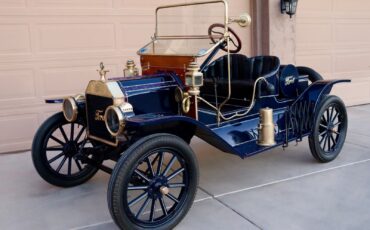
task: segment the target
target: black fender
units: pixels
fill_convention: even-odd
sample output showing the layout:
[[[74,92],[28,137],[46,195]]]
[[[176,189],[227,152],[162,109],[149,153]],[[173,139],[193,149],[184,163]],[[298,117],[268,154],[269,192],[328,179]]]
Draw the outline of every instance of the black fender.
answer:
[[[328,95],[331,92],[332,88],[335,84],[342,83],[348,83],[352,81],[348,79],[342,79],[340,80],[319,80],[311,84],[293,103],[290,107],[292,108],[297,105],[299,107],[298,105],[303,102],[305,104],[309,106],[308,111],[310,115],[316,115],[319,106],[324,96]]]
[[[46,100],[45,98],[45,103],[48,104],[62,104],[64,100],[64,98],[47,98]]]
[[[87,123],[86,118],[86,105],[85,101],[77,101],[78,113],[78,119],[79,119],[84,122]],[[65,97],[61,98],[51,98],[45,99],[45,103],[48,104],[62,104],[65,98]],[[60,106],[61,110],[62,110],[62,105],[61,108]]]
[[[191,137],[196,136],[203,140],[209,144],[219,149],[224,152],[234,154],[238,154],[228,143],[215,133],[209,128],[202,123],[194,119],[188,117],[175,115],[175,116],[159,116],[149,118],[149,116],[141,115],[133,117],[127,119],[125,128],[128,134],[134,133],[135,140],[142,137],[155,133],[169,133],[180,137],[190,144]]]

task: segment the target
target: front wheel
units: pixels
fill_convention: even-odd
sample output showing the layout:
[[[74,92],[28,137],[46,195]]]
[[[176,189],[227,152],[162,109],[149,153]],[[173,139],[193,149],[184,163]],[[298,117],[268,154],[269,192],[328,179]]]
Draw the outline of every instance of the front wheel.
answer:
[[[182,220],[190,208],[194,200],[196,194],[198,182],[198,166],[196,158],[189,145],[180,138],[176,136],[168,134],[155,134],[143,138],[139,140],[126,151],[116,165],[110,180],[108,190],[108,204],[112,217],[117,225],[122,229],[172,229]]]
[[[311,152],[315,159],[323,163],[329,162],[333,160],[337,157],[341,150],[344,144],[346,137],[348,122],[346,109],[344,104],[342,100],[336,96],[326,96],[321,103],[319,107],[319,110],[316,116],[314,125],[313,130],[309,137],[309,144]]]
[[[98,168],[87,164],[78,158],[78,154],[84,153],[87,157],[98,162],[96,156],[87,152],[93,149],[94,144],[86,139],[86,126],[82,121],[78,121],[70,123],[66,121],[62,113],[60,112],[47,119],[38,130],[34,138],[32,148],[32,158],[34,166],[41,177],[46,181],[51,184],[62,187],[69,187],[78,185],[83,183],[90,179],[98,170]]]

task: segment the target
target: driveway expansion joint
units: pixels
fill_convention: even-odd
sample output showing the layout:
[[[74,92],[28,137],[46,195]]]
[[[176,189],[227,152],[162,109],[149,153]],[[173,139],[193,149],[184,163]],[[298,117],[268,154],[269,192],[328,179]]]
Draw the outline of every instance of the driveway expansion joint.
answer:
[[[202,191],[211,197],[211,199],[213,199],[221,204],[221,205],[230,210],[242,218],[246,221],[248,222],[257,228],[261,230],[263,230],[263,228],[259,226],[253,221],[248,218],[236,210],[231,207],[220,199],[213,195],[209,192],[202,188],[203,187],[198,186],[198,189]]]

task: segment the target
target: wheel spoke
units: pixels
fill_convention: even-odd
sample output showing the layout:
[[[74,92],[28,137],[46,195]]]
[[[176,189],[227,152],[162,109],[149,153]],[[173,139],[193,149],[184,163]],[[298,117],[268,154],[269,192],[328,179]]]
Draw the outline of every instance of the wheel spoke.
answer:
[[[179,169],[174,172],[169,176],[167,178],[168,182],[169,181],[185,170],[184,168],[181,168]]]
[[[74,123],[71,123],[71,129],[70,136],[70,140],[74,140]]]
[[[173,156],[168,164],[165,169],[162,175],[165,176],[166,176],[166,175],[171,168],[175,162],[176,158],[177,159],[175,155],[173,155]]]
[[[326,111],[325,116],[326,114],[326,120],[329,124],[330,120],[329,117],[330,119],[329,109],[329,107]]]
[[[139,217],[146,208],[149,203],[150,200],[148,196],[147,198],[141,207],[136,215],[136,218],[140,218]]]
[[[155,205],[156,199],[154,199],[156,198],[152,199],[152,201],[150,213],[150,221],[153,222],[154,220],[155,209]]]
[[[325,136],[325,137],[323,150],[325,151],[327,143],[328,135]]]
[[[75,162],[80,172],[81,170],[82,172],[82,168],[81,165],[77,159],[75,159]]]
[[[58,159],[64,155],[64,152],[63,152],[59,154],[48,161],[49,165],[50,164]]]
[[[68,159],[68,175],[71,175],[72,164],[72,160],[70,156]]]
[[[51,134],[50,139],[51,139],[55,141],[61,145],[64,146],[65,144],[65,143],[61,141],[61,140],[57,138],[52,135]]]
[[[336,142],[334,138],[332,134],[330,137],[333,143],[333,149],[335,147],[336,143]]]
[[[334,107],[331,107],[330,116],[329,117],[329,121],[332,122],[333,115]]]
[[[149,158],[146,158],[146,162],[149,170],[153,178],[155,175],[153,168],[152,163],[151,163]]]
[[[59,173],[67,158],[67,156],[64,156],[63,160],[61,162],[56,170],[58,173]]]
[[[128,190],[145,190],[149,187],[147,186],[130,186],[129,185]]]
[[[320,126],[326,129],[328,129],[328,126],[326,126],[320,123]]]
[[[333,128],[334,126],[334,128],[338,126],[343,122],[338,121],[340,122],[336,122],[338,123],[334,124]]]
[[[68,139],[66,134],[62,126],[59,126],[59,129],[62,134],[63,138],[64,138],[65,142],[68,142]]]
[[[128,206],[132,206],[137,203],[143,199],[147,196],[148,192],[145,192],[143,193],[128,203]]]
[[[85,127],[82,127],[75,140],[75,141],[79,142],[78,141],[80,138],[85,129]]]
[[[179,203],[179,200],[175,199],[177,198],[175,197],[170,193],[166,194],[167,197],[176,203]]]
[[[168,215],[167,208],[164,201],[163,197],[160,197],[159,200],[162,211],[165,216],[167,216]]]
[[[319,143],[321,146],[322,143],[325,139],[327,135],[327,132],[326,135],[322,137]]]
[[[55,147],[50,147],[45,149],[47,150],[45,151],[63,151],[63,148]]]
[[[338,135],[340,135],[340,132],[339,132],[335,130],[333,130],[334,133]]]
[[[163,163],[163,159],[164,155],[163,152],[159,152],[158,155],[159,153],[159,161],[157,167],[157,175],[160,175],[161,171],[161,168]]]
[[[328,137],[328,152],[330,152],[331,148],[331,139],[330,138],[331,134],[329,134]]]
[[[333,118],[332,121],[333,123],[335,121],[339,114],[339,112],[335,110],[336,113]]]
[[[168,184],[168,187],[171,188],[178,188],[185,187],[185,184],[181,183],[171,183],[173,184]]]
[[[140,170],[136,169],[135,170],[134,172],[140,176],[142,178],[148,182],[150,182],[150,181]]]
[[[318,135],[320,136],[325,135],[323,134],[327,133],[327,130],[326,130],[322,132]]]

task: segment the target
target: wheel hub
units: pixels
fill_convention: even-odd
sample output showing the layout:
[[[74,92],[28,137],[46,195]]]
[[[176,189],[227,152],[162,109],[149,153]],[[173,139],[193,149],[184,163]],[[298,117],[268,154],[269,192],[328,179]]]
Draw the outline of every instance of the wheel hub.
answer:
[[[64,152],[67,157],[72,157],[78,153],[78,145],[76,141],[70,141],[66,143],[64,147]]]
[[[148,192],[150,197],[151,196],[152,198],[156,198],[160,196],[165,195],[169,193],[169,189],[167,184],[167,180],[166,177],[160,176],[158,176],[153,178],[149,185]]]

